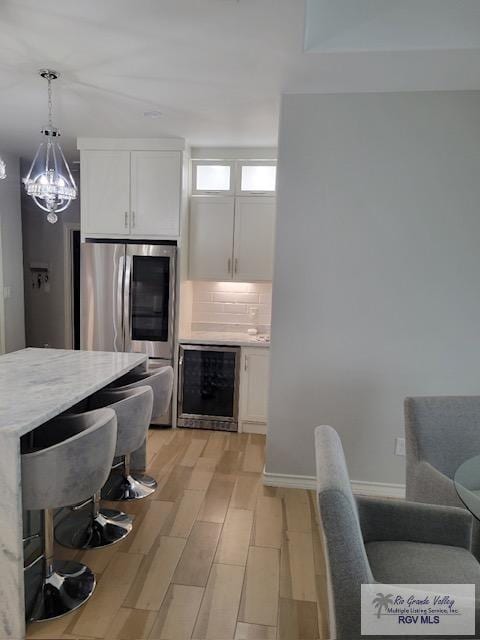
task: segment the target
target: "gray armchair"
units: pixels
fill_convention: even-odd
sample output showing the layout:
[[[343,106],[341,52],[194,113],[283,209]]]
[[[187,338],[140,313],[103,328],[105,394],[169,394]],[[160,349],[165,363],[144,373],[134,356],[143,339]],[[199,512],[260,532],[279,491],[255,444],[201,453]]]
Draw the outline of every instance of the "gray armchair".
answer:
[[[353,496],[340,438],[330,426],[320,426],[315,432],[318,501],[321,523],[325,538],[327,561],[332,588],[336,633],[333,637],[339,640],[359,640],[367,638],[361,634],[360,594],[362,583],[415,584],[429,583],[476,584],[476,593],[480,595],[480,566],[469,551],[472,523],[472,516],[466,511],[458,508],[383,499]],[[480,605],[477,595],[476,618],[477,629],[480,630]]]
[[[434,396],[432,397],[410,397],[405,399],[404,408],[405,416],[406,454],[406,496],[408,500],[454,506],[463,506],[456,492],[453,481],[455,472],[462,463],[473,456],[480,455],[480,396]]]
[[[453,480],[456,471],[463,462],[476,455],[480,455],[480,396],[429,396],[406,398],[404,403],[406,446],[406,498],[410,501],[464,507],[456,492]],[[471,550],[480,560],[480,523],[475,519],[473,524],[472,543]]]

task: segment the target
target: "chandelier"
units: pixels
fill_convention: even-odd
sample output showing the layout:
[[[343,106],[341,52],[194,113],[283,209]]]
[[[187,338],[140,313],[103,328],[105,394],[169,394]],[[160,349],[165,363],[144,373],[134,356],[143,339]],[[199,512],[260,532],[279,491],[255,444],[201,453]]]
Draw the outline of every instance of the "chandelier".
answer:
[[[6,178],[7,177],[6,170],[6,164],[0,155],[0,180],[2,180]]]
[[[49,69],[41,69],[39,75],[48,81],[48,125],[42,129],[42,133],[46,136],[46,140],[41,143],[37,151],[27,176],[24,180],[26,193],[33,198],[38,207],[47,213],[47,220],[53,224],[58,220],[57,214],[65,210],[73,199],[77,198],[77,187],[61,148],[56,140],[60,135],[59,130],[53,126],[52,117],[52,81],[59,77],[59,73]]]

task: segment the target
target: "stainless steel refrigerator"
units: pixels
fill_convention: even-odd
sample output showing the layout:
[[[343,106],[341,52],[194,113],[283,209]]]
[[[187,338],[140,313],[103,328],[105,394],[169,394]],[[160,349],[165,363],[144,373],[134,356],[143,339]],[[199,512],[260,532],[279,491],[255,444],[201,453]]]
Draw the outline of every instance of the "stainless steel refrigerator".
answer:
[[[176,246],[160,244],[135,244],[90,240],[81,245],[81,293],[80,304],[81,326],[81,349],[92,350],[142,352],[148,354],[150,368],[169,364],[173,365],[175,313],[176,264]],[[161,420],[161,424],[171,424],[170,415]]]

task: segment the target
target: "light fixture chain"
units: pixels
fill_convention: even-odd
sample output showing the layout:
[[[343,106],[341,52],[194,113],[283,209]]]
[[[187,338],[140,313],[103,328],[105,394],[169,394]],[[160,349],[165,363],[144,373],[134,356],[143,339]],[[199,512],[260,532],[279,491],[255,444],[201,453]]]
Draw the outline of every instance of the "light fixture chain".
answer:
[[[52,112],[53,108],[52,103],[52,91],[51,78],[50,76],[47,78],[48,82],[48,111],[49,125],[49,129],[52,130],[53,125]]]

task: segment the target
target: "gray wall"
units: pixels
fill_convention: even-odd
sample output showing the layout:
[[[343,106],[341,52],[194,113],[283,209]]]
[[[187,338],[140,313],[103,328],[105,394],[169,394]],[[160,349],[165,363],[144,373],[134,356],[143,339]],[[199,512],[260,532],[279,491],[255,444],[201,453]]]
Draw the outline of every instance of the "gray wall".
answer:
[[[266,469],[269,473],[314,475],[313,429],[324,422],[336,427],[343,439],[352,480],[402,484],[404,477],[404,459],[393,455],[394,437],[403,435],[403,398],[410,394],[480,394],[480,93],[472,92],[341,95],[286,95],[282,102],[279,151],[277,244],[273,293],[270,406]]]
[[[5,316],[5,348],[7,352],[23,348],[25,344],[24,309],[23,271],[22,266],[22,240],[20,202],[20,192],[19,159],[13,155],[2,153],[2,157],[7,163],[7,179],[0,181],[0,213],[1,235],[0,260],[2,259],[4,286],[9,287],[11,292],[10,298],[4,300]],[[0,290],[0,295],[4,294]]]
[[[64,252],[64,223],[80,223],[80,213],[79,200],[73,201],[68,209],[59,215],[59,221],[52,225],[46,219],[46,213],[39,209],[30,197],[22,193],[22,211],[24,258],[26,346],[42,347],[47,344],[55,348],[64,348],[66,344],[65,339],[65,309],[64,276],[65,265]],[[48,263],[50,268],[50,283],[49,291],[32,287],[30,267],[31,263]],[[22,163],[22,170],[25,175],[28,171],[29,163]],[[78,183],[78,172],[74,176]]]

